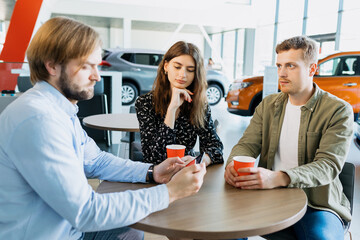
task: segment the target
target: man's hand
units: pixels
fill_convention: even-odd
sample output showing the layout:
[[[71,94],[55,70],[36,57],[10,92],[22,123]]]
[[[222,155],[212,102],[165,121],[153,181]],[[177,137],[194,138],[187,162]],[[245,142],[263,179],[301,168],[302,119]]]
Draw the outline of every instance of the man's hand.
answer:
[[[188,156],[184,156],[184,157],[180,159],[185,162],[185,166],[193,160],[196,158],[190,155],[186,155]]]
[[[169,182],[173,175],[186,166],[185,162],[178,157],[172,157],[174,158],[169,158],[164,161],[158,165],[155,166],[153,171],[153,175],[155,182],[160,183],[165,183]]]
[[[225,174],[225,180],[231,185],[243,189],[270,189],[278,187],[284,187],[288,186],[290,182],[290,178],[286,173],[279,171],[272,171],[261,167],[257,168],[243,168],[238,170],[238,172],[251,173],[251,175],[242,176],[238,176],[233,166],[233,162],[226,167]]]
[[[192,195],[198,192],[202,185],[204,176],[206,173],[206,169],[205,162],[201,164],[195,164],[191,166],[187,167],[183,169],[173,176],[172,180],[167,184],[169,195],[169,202],[171,203],[176,200]]]

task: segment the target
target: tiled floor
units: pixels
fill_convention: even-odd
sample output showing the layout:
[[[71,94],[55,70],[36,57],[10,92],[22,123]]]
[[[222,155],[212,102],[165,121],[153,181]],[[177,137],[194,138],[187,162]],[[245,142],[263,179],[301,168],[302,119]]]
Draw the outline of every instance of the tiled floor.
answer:
[[[251,117],[243,117],[231,114],[227,112],[226,107],[227,107],[225,102],[221,102],[221,103],[213,107],[212,108],[212,115],[213,119],[217,119],[219,121],[220,125],[218,129],[218,133],[223,142],[224,146],[224,155],[225,161],[229,155],[234,144],[236,144],[239,139],[248,125],[250,121]],[[354,163],[356,166],[356,174],[355,193],[354,202],[353,219],[351,225],[350,230],[354,239],[360,239],[360,228],[355,226],[360,226],[360,150],[354,145],[353,141],[350,148],[349,156],[347,161]],[[163,236],[156,235],[145,233],[145,240],[162,240],[167,238]],[[117,149],[117,145],[116,145],[107,150],[116,153]],[[256,236],[254,237],[250,237],[249,240],[253,240],[264,239]],[[94,184],[95,189],[98,182],[97,180],[91,180]],[[128,113],[128,107],[124,107],[123,111]]]

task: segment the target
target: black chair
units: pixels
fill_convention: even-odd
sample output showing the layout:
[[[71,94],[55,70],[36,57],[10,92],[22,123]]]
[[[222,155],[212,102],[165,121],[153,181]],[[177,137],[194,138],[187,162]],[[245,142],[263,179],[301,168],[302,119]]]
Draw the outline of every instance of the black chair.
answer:
[[[21,92],[24,92],[33,87],[32,82],[31,84],[30,77],[28,76],[18,76],[17,81],[18,90]]]
[[[83,118],[91,115],[102,114],[108,114],[108,108],[107,97],[104,93],[104,85],[103,81],[99,81],[101,82],[97,82],[94,88],[94,96],[92,99],[80,101],[78,103],[79,110],[77,115],[84,129],[91,138],[95,141],[99,142],[104,141],[109,147],[111,144],[111,140],[109,131],[100,130],[89,128],[83,125]]]
[[[120,144],[122,143],[131,145],[131,151],[129,154],[129,158],[134,161],[143,161],[143,155],[141,149],[141,145],[140,134],[139,132],[131,133],[134,134],[134,141],[130,143],[130,132],[126,132],[124,137],[120,139]],[[136,111],[135,106],[130,106],[129,113],[136,113]]]
[[[353,211],[353,209],[354,189],[355,179],[355,168],[354,164],[347,162],[345,162],[345,163],[342,170],[339,175],[339,178],[342,184],[344,193],[348,199],[349,200],[351,209],[350,208],[351,215]],[[293,229],[292,228],[288,228],[284,231],[278,232],[275,237],[270,235],[266,236],[262,237],[269,240],[296,240],[295,233]],[[352,239],[352,236],[350,231],[348,231],[350,226],[350,222],[345,225],[344,234],[345,236],[348,232],[349,234],[350,240]]]
[[[347,162],[346,161],[341,172],[339,176],[339,178],[343,186],[343,191],[346,196],[349,200],[351,209],[350,210],[352,215],[353,211],[354,189],[355,181],[355,165],[351,163]],[[349,232],[350,223],[352,222],[348,222],[345,227],[345,235],[348,231],[350,238],[352,240],[352,236],[350,230]]]

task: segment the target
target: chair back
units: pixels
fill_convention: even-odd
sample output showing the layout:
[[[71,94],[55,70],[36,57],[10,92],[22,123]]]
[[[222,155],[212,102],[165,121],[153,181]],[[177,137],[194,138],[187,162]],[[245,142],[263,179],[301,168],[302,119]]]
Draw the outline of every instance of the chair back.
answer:
[[[343,187],[343,191],[350,203],[351,209],[351,215],[353,211],[354,187],[355,181],[355,168],[354,164],[347,162],[346,161],[341,172],[339,175],[339,178],[341,182]]]
[[[104,85],[103,81],[95,83],[94,90],[94,97],[88,100],[79,101],[77,104],[79,108],[78,114],[77,114],[79,119],[81,123],[85,117],[98,114],[108,114],[108,105],[107,96],[104,92]],[[110,132],[108,131],[94,129],[83,126],[84,129],[91,138],[97,142],[101,141],[105,141],[108,146],[112,145],[111,144],[110,137]]]

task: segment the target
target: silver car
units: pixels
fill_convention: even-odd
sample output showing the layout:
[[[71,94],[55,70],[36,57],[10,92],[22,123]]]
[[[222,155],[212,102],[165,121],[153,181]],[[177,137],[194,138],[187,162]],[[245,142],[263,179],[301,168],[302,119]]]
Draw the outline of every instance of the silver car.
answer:
[[[121,49],[117,48],[113,49],[104,50],[103,61],[100,67],[102,71],[122,71],[122,105],[129,105],[133,103],[139,95],[149,92],[152,88],[152,86],[156,77],[158,66],[162,59],[165,52],[156,50],[138,49]],[[207,95],[209,104],[214,105],[218,103],[227,91],[227,86],[229,86],[229,82],[226,77],[221,71],[215,70],[207,70],[207,76],[206,76],[208,83]]]

